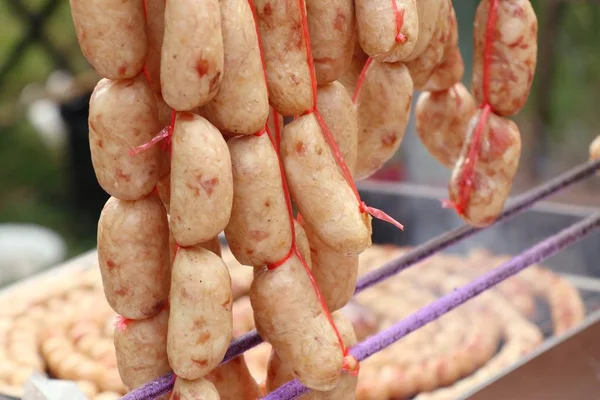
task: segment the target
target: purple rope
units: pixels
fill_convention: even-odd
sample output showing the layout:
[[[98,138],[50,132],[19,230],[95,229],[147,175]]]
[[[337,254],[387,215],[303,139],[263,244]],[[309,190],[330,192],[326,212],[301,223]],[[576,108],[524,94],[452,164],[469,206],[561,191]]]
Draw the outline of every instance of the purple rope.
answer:
[[[355,294],[360,292],[427,258],[432,255],[451,246],[461,240],[471,236],[500,222],[512,217],[529,208],[538,201],[550,196],[567,187],[591,175],[600,168],[600,160],[585,162],[572,169],[518,197],[506,207],[501,216],[489,226],[482,228],[477,228],[465,225],[437,237],[415,248],[411,251],[385,264],[381,267],[362,276],[357,283]],[[145,384],[124,396],[121,400],[150,400],[156,397],[154,390],[159,382],[165,386],[160,387],[162,395],[172,389],[173,381],[173,374],[168,374],[154,381]],[[258,335],[255,329],[232,341],[223,362],[226,362],[261,343],[262,339]]]
[[[439,317],[533,264],[538,263],[557,253],[566,247],[581,239],[600,226],[600,212],[599,212],[545,240],[532,247],[478,278],[431,303],[393,326],[371,337],[351,348],[349,352],[361,361],[382,350],[414,331],[433,321]],[[263,397],[263,400],[292,400],[305,393],[309,390],[301,385],[299,381],[294,380]]]

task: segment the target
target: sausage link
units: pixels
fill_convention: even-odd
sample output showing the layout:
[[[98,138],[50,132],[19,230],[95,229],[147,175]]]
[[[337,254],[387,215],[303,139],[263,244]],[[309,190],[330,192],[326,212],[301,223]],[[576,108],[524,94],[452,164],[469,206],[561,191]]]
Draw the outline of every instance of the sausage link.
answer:
[[[350,96],[353,96],[355,91],[356,85],[362,71],[369,57],[361,48],[358,42],[356,42],[352,59],[350,66],[342,77],[340,77],[339,82],[343,84]]]
[[[177,252],[172,268],[172,277],[170,299],[170,310],[167,349],[170,364],[177,376],[192,380],[201,378],[216,367],[222,361],[231,339],[232,331],[232,304],[231,281],[228,270],[222,259],[211,252],[202,248],[182,248]]]
[[[252,10],[247,0],[220,0],[221,25],[223,34],[224,58],[224,68],[223,77],[216,95],[204,108],[206,118],[218,128],[234,134],[253,134],[259,132],[265,125],[269,112],[268,95],[256,28]]]
[[[277,262],[288,254],[292,241],[291,227],[278,157],[268,135],[248,136],[231,139],[228,144],[231,155],[233,175],[234,195],[230,221],[224,231],[231,250],[241,265],[262,266]]]
[[[453,168],[461,152],[469,123],[476,111],[474,99],[462,83],[457,83],[451,89],[438,92],[423,92],[418,99],[415,109],[416,129],[422,143],[435,158],[446,167]]]
[[[305,230],[310,246],[310,252],[312,263],[312,273],[330,312],[333,312],[345,306],[352,297],[355,289],[358,272],[358,254],[347,255],[334,251],[326,245],[307,227]]]
[[[360,180],[368,177],[378,170],[392,157],[399,147],[403,138],[410,115],[413,92],[413,84],[409,71],[404,64],[399,63],[393,64],[373,61],[368,68],[356,101],[359,131],[358,136],[358,152],[355,179]]]
[[[276,2],[269,0],[254,0],[257,16],[257,23],[262,44],[267,78],[269,99],[270,103],[276,111],[284,116],[291,116],[300,115],[313,107],[312,92],[309,67],[307,57],[307,45],[303,33],[301,12],[298,0],[281,0]]]
[[[472,182],[473,190],[467,203],[462,217],[465,221],[474,226],[486,226],[495,220],[502,211],[506,200],[511,190],[512,182],[518,168],[521,151],[521,142],[519,130],[516,124],[512,121],[490,113],[481,135],[478,158],[475,163],[473,176],[469,178]],[[462,151],[453,172],[449,186],[450,199],[454,204],[458,203],[465,187],[461,185],[469,157],[469,152],[483,111],[479,110],[470,121]]]
[[[493,38],[486,38],[486,32],[490,1],[482,1],[478,7],[475,15],[474,34],[474,56],[472,90],[478,103],[484,103],[484,84],[485,53],[486,40],[492,40],[492,48],[489,65],[489,103],[495,114],[503,116],[509,116],[517,114],[524,106],[528,98],[537,62],[537,36],[538,24],[536,15],[529,0],[507,0],[498,2],[496,23]]]
[[[112,197],[108,200],[101,213],[98,225],[98,258],[106,299],[115,312],[129,319],[141,319],[151,317],[158,314],[168,298],[170,272],[168,239],[169,231],[166,213],[162,204],[156,196],[152,195],[136,201],[125,201]]]
[[[448,41],[451,37],[450,33],[451,23],[451,13],[450,11],[452,7],[451,0],[443,0],[437,16],[437,21],[434,33],[429,43],[421,55],[415,59],[406,63],[406,65],[410,72],[415,90],[421,90],[433,74],[436,68],[442,60],[444,54],[444,50]]]
[[[299,211],[307,224],[321,240],[335,250],[345,254],[358,254],[371,244],[371,220],[369,215],[361,212],[357,198],[339,170],[328,145],[322,135],[321,130],[314,114],[309,114],[300,117],[285,127],[281,147],[281,154],[291,194]]]
[[[342,84],[338,82],[332,82],[332,83],[318,87],[318,109],[326,124],[329,128],[350,171],[353,173],[356,165],[358,141],[358,133],[357,112],[350,96]]]
[[[414,50],[418,40],[419,30],[419,15],[417,11],[417,4],[422,0],[355,0],[358,35],[360,46],[369,56],[380,62],[397,62],[406,59]],[[402,23],[398,32],[398,15],[402,15]],[[396,40],[399,33],[403,35],[404,40]]]
[[[590,160],[596,160],[600,159],[600,135],[596,137],[596,138],[591,144],[589,148],[589,154]],[[600,171],[596,174],[600,175]]]
[[[245,360],[244,355],[241,355],[224,364],[220,365],[206,376],[206,379],[214,384],[219,394],[221,400],[255,400],[259,399],[261,394],[257,383],[251,375]]]
[[[428,81],[423,86],[423,90],[430,91],[440,91],[449,89],[454,85],[462,80],[464,73],[464,62],[458,44],[458,27],[454,8],[450,5],[449,37],[444,48],[443,56],[439,65],[434,70]]]
[[[438,15],[441,7],[446,0],[416,0],[418,19],[418,30],[417,39],[413,51],[402,61],[411,61],[421,56],[431,41],[436,29],[436,25],[438,21],[436,17],[431,18]]]
[[[178,377],[175,381],[172,393],[170,399],[175,400],[219,400],[221,399],[217,390],[214,384],[208,380],[202,378],[194,380],[189,380]]]
[[[312,270],[311,250],[309,241],[306,233],[302,225],[294,219],[295,240],[297,248],[310,270]]]
[[[293,370],[293,376],[309,388],[317,390],[332,390],[340,379],[343,358],[343,354],[333,328],[330,324],[313,288],[306,270],[297,257],[293,255],[285,263],[273,270],[264,268],[256,272],[250,291],[250,296],[256,327],[261,337],[271,344],[283,362]]]
[[[154,188],[159,177],[159,149],[154,146],[134,156],[129,155],[130,150],[151,140],[161,129],[158,119],[156,103],[151,91],[142,75],[132,80],[112,81],[104,79],[99,82],[91,96],[89,110],[89,138],[92,163],[100,186],[112,196],[125,200],[136,200],[150,193]]]
[[[218,0],[193,0],[189,1],[167,1],[165,8],[164,35],[161,59],[161,83],[164,100],[172,108],[179,111],[189,111],[205,104],[215,96],[223,77],[224,55],[220,10]]]
[[[353,400],[356,396],[357,376],[353,376],[349,374],[343,374],[338,383],[333,389],[326,391],[312,391],[297,398],[304,400]],[[266,385],[267,391],[271,392],[290,381],[294,378],[292,371],[279,357],[276,352],[272,350],[268,363]],[[353,346],[357,341],[352,324],[342,313],[333,313],[332,317],[346,346],[349,347]]]
[[[164,308],[157,316],[141,320],[131,320],[121,326],[117,326],[114,331],[114,344],[116,352],[116,357],[119,373],[123,382],[129,390],[135,389],[149,381],[157,378],[171,371],[166,350],[167,342],[167,331],[169,315],[168,308]]]
[[[71,12],[78,41],[83,54],[95,71],[102,77],[115,80],[133,78],[140,73],[144,65],[148,49],[148,39],[146,33],[146,24],[143,0],[124,1],[118,0],[70,0]]]
[[[166,2],[163,0],[145,0],[148,43],[148,52],[146,60],[146,71],[148,75],[150,86],[155,94],[161,95],[160,71],[162,47],[164,35],[164,26],[165,6]]]
[[[355,31],[356,24],[354,0],[306,0],[307,17],[316,78],[319,85],[327,84],[336,80],[344,74],[351,61],[356,38]]]
[[[218,130],[202,117],[189,113],[180,113],[177,117],[172,140],[171,189],[170,211],[172,232],[178,244],[182,246],[191,246],[214,238],[226,227],[230,219],[233,197],[233,184],[231,160],[227,144]]]

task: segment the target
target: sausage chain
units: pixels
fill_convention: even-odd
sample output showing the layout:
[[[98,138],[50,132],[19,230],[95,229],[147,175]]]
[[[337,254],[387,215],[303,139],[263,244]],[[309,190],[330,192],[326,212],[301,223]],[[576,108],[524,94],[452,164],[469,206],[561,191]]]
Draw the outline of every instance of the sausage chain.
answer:
[[[518,167],[521,150],[520,133],[515,123],[505,118],[520,112],[528,97],[536,65],[537,37],[537,19],[529,0],[482,0],[477,9],[474,28],[475,51],[472,91],[480,106],[476,111],[473,99],[460,82],[464,69],[457,43],[456,20],[452,21],[449,39],[446,44],[441,64],[423,88],[430,91],[422,94],[416,107],[417,131],[423,143],[433,156],[447,167],[454,167],[449,186],[450,200],[443,204],[452,208],[468,223],[475,226],[485,226],[494,221],[502,211]]]

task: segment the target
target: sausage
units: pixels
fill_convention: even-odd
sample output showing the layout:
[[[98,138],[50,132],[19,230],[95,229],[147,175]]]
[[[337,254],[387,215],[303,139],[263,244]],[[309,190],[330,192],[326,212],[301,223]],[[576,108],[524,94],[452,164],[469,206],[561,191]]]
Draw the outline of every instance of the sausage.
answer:
[[[89,137],[92,162],[99,185],[112,196],[125,200],[136,200],[150,193],[154,188],[159,176],[159,148],[153,146],[134,156],[128,154],[131,150],[150,141],[160,131],[155,100],[150,89],[142,75],[132,80],[112,81],[104,79],[97,84],[90,98],[89,115]]]
[[[529,0],[511,0],[499,2],[497,9],[497,18],[494,31],[493,38],[486,39],[486,33],[489,10],[489,1],[482,1],[478,7],[475,15],[474,34],[474,53],[472,87],[473,93],[478,103],[482,103],[486,100],[484,92],[485,48],[486,40],[492,40],[491,53],[489,67],[489,97],[488,101],[494,113],[501,116],[509,116],[517,114],[524,106],[528,98],[537,62],[537,36],[538,24],[536,15]]]
[[[160,69],[162,48],[164,33],[165,0],[143,0],[145,3],[147,31],[148,51],[146,61],[146,70],[151,88],[156,95],[161,95]]]
[[[245,360],[244,355],[240,355],[226,363],[219,366],[207,375],[206,379],[213,383],[219,394],[221,400],[255,400],[260,398],[261,394],[257,383],[251,375]]]
[[[313,288],[306,270],[295,254],[282,265],[272,270],[264,268],[256,272],[250,291],[250,297],[257,331],[264,340],[271,344],[283,362],[293,370],[293,376],[306,386],[316,390],[332,390],[340,379],[343,358],[343,354],[333,328],[330,324]]]
[[[170,312],[168,326],[167,348],[169,363],[178,377],[192,380],[202,378],[222,361],[231,339],[232,331],[232,306],[231,279],[227,268],[222,259],[211,252],[202,248],[181,248],[176,254],[172,269],[170,300]]]
[[[369,56],[380,62],[397,62],[406,59],[414,50],[418,40],[421,15],[418,11],[417,4],[422,0],[355,0],[358,35],[360,46]],[[401,15],[402,21],[399,27],[398,19]],[[399,40],[399,34],[403,35],[403,40]],[[427,17],[437,14],[427,13]],[[400,26],[400,32],[397,31]]]
[[[418,29],[417,40],[411,53],[402,61],[411,61],[421,56],[432,39],[435,31],[437,22],[438,22],[437,18],[431,16],[437,16],[443,4],[446,0],[416,0],[418,19]]]
[[[445,44],[443,56],[439,65],[435,68],[428,81],[424,84],[422,89],[428,91],[440,91],[449,89],[455,84],[461,82],[464,74],[464,62],[458,44],[458,27],[454,8],[450,5],[449,37]]]
[[[520,135],[517,125],[512,121],[491,113],[482,130],[478,154],[478,158],[475,162],[473,175],[464,176],[466,161],[469,157],[469,151],[473,142],[482,111],[480,110],[474,115],[469,124],[464,145],[452,175],[449,185],[450,201],[455,204],[460,204],[467,186],[462,181],[466,179],[472,182],[472,191],[464,207],[461,217],[468,223],[474,226],[485,226],[494,221],[503,210],[505,202],[511,190],[512,182],[518,168],[521,151],[521,142]]]
[[[310,252],[312,264],[312,273],[330,313],[344,307],[352,297],[355,289],[358,272],[358,255],[354,254],[348,255],[334,251],[326,245],[311,231],[307,226],[305,230],[310,246]]]
[[[253,134],[259,132],[265,125],[269,112],[268,94],[259,45],[258,37],[252,10],[247,0],[220,0],[221,25],[223,34],[223,43],[225,55],[223,77],[217,95],[203,108],[207,119],[218,128],[236,134]]]
[[[298,0],[283,0],[276,2],[269,0],[253,0],[256,9],[257,23],[262,44],[268,87],[269,100],[274,109],[283,116],[290,116],[301,115],[313,107],[313,97],[309,67],[307,57],[307,45],[303,31],[302,18]]]
[[[167,355],[167,331],[169,315],[168,308],[164,308],[159,314],[151,318],[140,320],[131,320],[116,326],[114,332],[114,344],[116,351],[117,364],[120,376],[129,391],[137,388],[149,381],[157,378],[171,371]]]
[[[116,0],[70,0],[71,12],[78,41],[83,54],[95,71],[102,77],[110,79],[130,79],[139,74],[144,66],[146,55],[148,51],[148,39],[146,33],[146,24],[143,0],[126,1]]]
[[[158,314],[167,300],[169,292],[170,265],[169,260],[169,229],[165,209],[157,196],[153,195],[133,202],[120,200],[113,197],[109,199],[102,210],[98,225],[98,258],[106,299],[115,312],[129,319],[140,319],[152,317]]]
[[[312,391],[297,398],[304,400],[333,400],[346,399],[350,400],[356,397],[357,376],[353,376],[349,374],[343,374],[338,383],[333,389],[324,392]],[[266,386],[269,393],[285,384],[293,379],[293,374],[289,367],[283,363],[275,351],[272,351],[269,359]],[[357,341],[352,324],[342,313],[333,313],[332,317],[344,342],[347,347],[353,346]]]
[[[291,221],[283,189],[282,173],[277,154],[267,134],[259,136],[247,136],[231,139],[228,144],[232,162],[234,194],[230,221],[224,231],[231,250],[241,265],[262,266],[277,262],[288,254],[292,241]]]
[[[451,0],[442,0],[441,6],[438,13],[436,27],[433,35],[429,43],[421,55],[415,59],[406,63],[406,65],[410,72],[413,82],[414,88],[420,91],[434,73],[436,67],[440,64],[443,57],[446,44],[450,38],[451,18],[451,13],[450,11],[452,7]]]
[[[356,101],[359,131],[358,138],[358,152],[355,179],[359,180],[366,178],[375,172],[392,157],[399,147],[403,138],[410,114],[413,94],[413,85],[409,71],[405,65],[399,63],[395,64],[383,63],[373,61],[368,68]]]
[[[435,158],[446,167],[453,168],[460,154],[469,123],[476,111],[476,107],[473,97],[460,81],[450,89],[438,92],[424,92],[420,95],[415,108],[416,129],[422,143]]]
[[[357,113],[353,103],[351,97],[341,83],[337,82],[332,83],[318,87],[318,109],[331,132],[350,171],[353,172],[355,168],[357,155],[358,137],[358,132]]]
[[[177,116],[172,141],[171,190],[170,212],[171,218],[171,229],[179,246],[190,246],[213,238],[223,231],[229,221],[233,198],[233,184],[231,160],[227,144],[218,130],[202,117],[189,113],[181,113]]]
[[[202,378],[194,380],[188,380],[178,377],[175,381],[171,397],[172,400],[220,400],[219,394],[214,384],[208,380]]]
[[[336,251],[346,254],[358,254],[371,244],[371,219],[369,215],[361,212],[357,198],[339,170],[328,146],[324,139],[314,114],[307,114],[285,126],[281,146],[281,155],[291,194],[299,211],[307,224],[322,241]]]
[[[350,66],[342,77],[340,77],[339,82],[342,83],[350,95],[353,96],[355,92],[357,82],[364,67],[369,57],[360,47],[359,43],[356,41],[352,60]]]
[[[224,53],[219,0],[192,0],[183,2],[177,1],[166,2],[164,28],[164,35],[161,58],[161,82],[163,98],[170,107],[179,111],[189,111],[205,104],[213,98],[216,94],[223,76],[224,60]]]
[[[356,39],[355,31],[356,25],[355,13],[353,0],[306,0],[308,27],[315,71],[318,85],[323,85],[334,81],[341,77],[350,64]]]
[[[591,144],[589,148],[589,154],[590,160],[594,161],[600,159],[600,135],[596,137],[596,138]],[[596,174],[600,175],[600,171]]]

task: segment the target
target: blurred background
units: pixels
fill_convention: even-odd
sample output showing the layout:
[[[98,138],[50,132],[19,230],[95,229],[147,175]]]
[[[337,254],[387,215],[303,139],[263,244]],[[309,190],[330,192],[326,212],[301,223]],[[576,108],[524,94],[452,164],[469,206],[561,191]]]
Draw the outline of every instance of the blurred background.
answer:
[[[87,139],[87,107],[90,93],[98,79],[89,68],[78,47],[67,0],[0,0],[0,285],[93,248],[95,244],[97,218],[107,196],[97,185],[91,164]],[[521,129],[524,145],[520,168],[513,192],[520,192],[587,159],[588,145],[600,131],[600,113],[595,109],[600,102],[600,2],[593,0],[532,0],[540,21],[538,64],[534,85],[527,107],[516,119]],[[438,164],[421,146],[415,133],[413,121],[410,125],[400,152],[374,179],[405,181],[442,187],[446,186],[449,172]],[[459,21],[461,50],[466,63],[465,83],[469,88],[472,56],[472,22],[477,0],[455,0],[454,5]],[[597,205],[600,191],[597,181],[588,181],[560,196],[559,201],[578,204]]]

